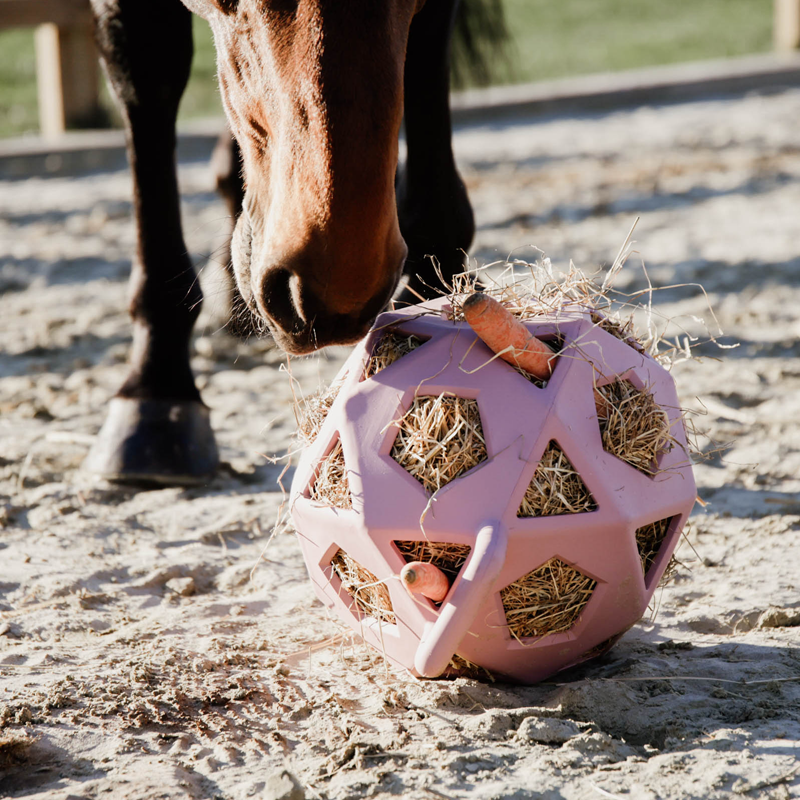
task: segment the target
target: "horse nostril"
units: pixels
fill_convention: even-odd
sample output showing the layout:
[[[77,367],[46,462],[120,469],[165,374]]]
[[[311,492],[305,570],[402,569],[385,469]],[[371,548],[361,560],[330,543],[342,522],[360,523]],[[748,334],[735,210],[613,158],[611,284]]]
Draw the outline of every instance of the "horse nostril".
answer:
[[[292,284],[296,277],[288,270],[281,268],[272,268],[267,271],[262,279],[258,300],[261,311],[281,329],[287,333],[298,332],[304,328],[305,322],[294,303],[292,293]]]

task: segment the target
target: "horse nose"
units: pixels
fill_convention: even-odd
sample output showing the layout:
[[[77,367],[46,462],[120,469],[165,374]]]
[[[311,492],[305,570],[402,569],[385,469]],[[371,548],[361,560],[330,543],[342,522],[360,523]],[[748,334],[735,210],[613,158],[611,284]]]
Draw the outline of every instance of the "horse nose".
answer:
[[[256,278],[253,295],[260,313],[268,321],[277,344],[289,353],[298,354],[308,353],[329,345],[354,343],[366,335],[374,318],[388,305],[400,275],[406,252],[404,244],[401,252],[393,254],[392,265],[367,288],[356,279],[340,281],[335,290],[329,285],[306,275],[287,259],[281,259],[279,264],[268,267]],[[326,274],[325,269],[319,269],[322,275]]]

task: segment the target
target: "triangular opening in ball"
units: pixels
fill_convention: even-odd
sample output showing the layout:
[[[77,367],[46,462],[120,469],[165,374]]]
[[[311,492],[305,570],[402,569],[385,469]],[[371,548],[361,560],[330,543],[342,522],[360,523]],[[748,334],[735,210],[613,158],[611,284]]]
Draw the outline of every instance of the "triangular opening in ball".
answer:
[[[389,328],[381,333],[371,352],[364,371],[363,379],[369,379],[423,345],[430,338],[404,332],[396,328]]]
[[[357,613],[384,623],[395,624],[396,620],[389,592],[385,583],[340,548],[336,552],[331,560],[330,565],[332,570],[331,579],[337,578],[340,583],[340,591],[348,595],[352,601],[349,609],[355,609]]]
[[[352,509],[352,499],[349,486],[348,474],[341,439],[337,436],[329,452],[320,462],[316,475],[308,490],[308,495],[310,499],[322,504],[342,509]]]
[[[517,517],[524,518],[590,512],[597,509],[597,505],[589,490],[557,442],[551,440],[544,452],[517,511]]]
[[[646,582],[650,572],[656,561],[662,546],[669,534],[674,517],[668,517],[641,527],[637,529],[635,534],[636,542],[642,565],[642,569]]]

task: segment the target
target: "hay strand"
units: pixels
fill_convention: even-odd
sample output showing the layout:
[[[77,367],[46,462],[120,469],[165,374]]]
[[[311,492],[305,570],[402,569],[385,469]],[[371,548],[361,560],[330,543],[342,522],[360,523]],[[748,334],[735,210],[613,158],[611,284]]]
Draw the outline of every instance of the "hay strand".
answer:
[[[407,334],[395,329],[387,329],[379,339],[369,359],[365,370],[364,377],[369,378],[374,376],[409,353],[421,346],[426,340],[411,334]]]
[[[653,476],[658,470],[658,456],[672,448],[674,440],[670,433],[670,421],[666,412],[657,403],[649,391],[635,387],[630,381],[617,378],[611,383],[596,388],[605,401],[599,417],[603,446],[606,451],[619,458],[648,476]]]
[[[517,513],[519,518],[557,515],[595,511],[597,505],[585,484],[564,453],[555,441],[551,441],[540,460],[535,473],[526,491]]]
[[[294,408],[297,425],[297,437],[303,446],[308,446],[316,439],[334,402],[340,391],[344,382],[345,376],[339,380],[332,383],[328,386],[321,387],[318,391],[296,403]]]
[[[352,500],[349,488],[349,483],[341,440],[338,438],[330,453],[320,462],[318,474],[309,491],[310,498],[318,502],[338,508],[347,509],[352,509]]]
[[[407,563],[418,561],[432,564],[440,569],[449,577],[451,581],[455,579],[469,555],[471,549],[469,545],[453,543],[422,541],[395,541],[394,543]]]
[[[636,530],[635,537],[642,565],[643,573],[646,576],[656,559],[669,530],[672,517],[668,517],[641,527]]]
[[[588,602],[596,585],[594,580],[557,558],[552,559],[500,591],[508,627],[513,637],[518,640],[544,636],[568,630],[575,624],[581,612]]]
[[[387,586],[372,573],[357,562],[340,548],[331,561],[331,566],[334,572],[341,580],[342,588],[352,598],[355,605],[360,612],[381,622],[395,624],[396,620]]]
[[[444,393],[438,396],[425,396],[416,398],[407,412],[395,422],[399,430],[391,451],[391,457],[423,485],[427,491],[433,493],[487,459],[488,457],[477,401]]]

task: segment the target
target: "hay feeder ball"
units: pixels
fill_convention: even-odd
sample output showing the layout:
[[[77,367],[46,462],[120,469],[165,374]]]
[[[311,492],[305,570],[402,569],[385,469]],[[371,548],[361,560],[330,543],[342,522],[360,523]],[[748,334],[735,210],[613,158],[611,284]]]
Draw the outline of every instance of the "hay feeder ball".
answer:
[[[310,442],[302,457],[292,485],[291,512],[314,589],[319,599],[388,659],[420,676],[476,674],[476,667],[518,682],[534,682],[604,652],[643,615],[668,562],[696,498],[682,415],[671,375],[599,311],[572,303],[524,320],[527,330],[556,350],[548,380],[534,380],[494,354],[444,300],[382,314],[366,339],[356,347],[327,393],[319,398],[305,432]],[[447,578],[440,602],[409,590],[409,562],[435,566]]]

